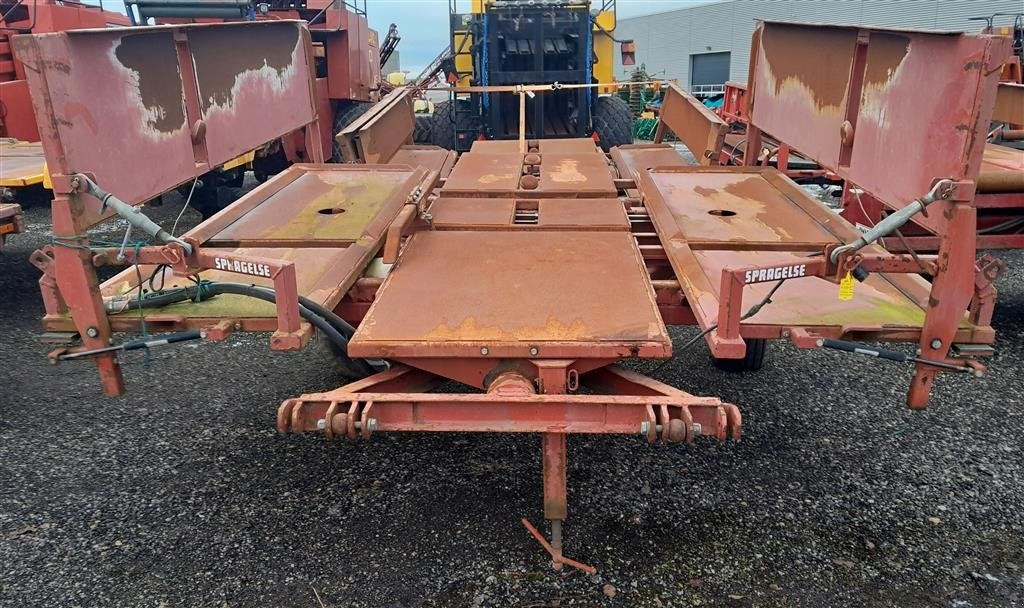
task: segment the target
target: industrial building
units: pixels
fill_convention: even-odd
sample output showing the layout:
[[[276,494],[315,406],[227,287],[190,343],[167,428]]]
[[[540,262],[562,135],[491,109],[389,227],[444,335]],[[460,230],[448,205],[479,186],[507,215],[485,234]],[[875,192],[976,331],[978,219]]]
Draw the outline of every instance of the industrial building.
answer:
[[[636,62],[654,76],[677,80],[684,87],[695,92],[714,90],[728,80],[746,82],[752,33],[757,19],[957,31],[979,31],[986,23],[970,18],[991,16],[995,13],[1020,13],[1024,8],[1020,0],[727,0],[643,16],[619,19],[615,36],[620,39],[632,39],[636,44]],[[632,67],[623,67],[619,58],[615,74],[627,80]],[[996,17],[995,25],[1011,25],[1013,17]]]

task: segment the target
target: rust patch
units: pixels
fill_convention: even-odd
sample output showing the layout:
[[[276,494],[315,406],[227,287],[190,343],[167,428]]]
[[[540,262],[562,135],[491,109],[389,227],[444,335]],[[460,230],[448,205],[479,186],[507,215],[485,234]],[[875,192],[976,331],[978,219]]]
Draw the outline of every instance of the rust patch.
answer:
[[[786,83],[794,81],[804,86],[818,108],[831,107],[841,107],[846,96],[846,86],[852,63],[857,34],[855,30],[822,27],[812,28],[769,23],[764,29],[761,39],[761,45],[768,69],[775,78],[774,91],[777,96]],[[813,60],[806,55],[809,48],[816,50]]]
[[[182,84],[172,32],[154,32],[142,34],[123,36],[115,50],[115,56],[122,66],[136,73],[139,95],[147,114],[147,126],[163,133],[175,132],[185,124],[185,113],[182,95]]]
[[[757,201],[764,193],[764,180],[759,176],[755,175],[744,179],[740,179],[726,185],[723,189],[725,192],[742,199],[746,199],[752,201]]]
[[[232,91],[238,76],[247,71],[256,71],[268,66],[280,76],[291,66],[293,54],[298,43],[299,29],[279,27],[265,28],[255,27],[241,32],[245,44],[239,44],[242,40],[236,35],[227,35],[221,30],[195,30],[189,33],[189,42],[194,59],[197,81],[204,113],[215,105],[230,105],[233,97]]]
[[[865,72],[865,87],[884,87],[892,78],[908,53],[910,46],[910,40],[908,36],[898,34],[873,32],[870,37]]]
[[[694,192],[701,196],[707,197],[714,196],[719,191],[716,189],[698,185],[694,187]]]

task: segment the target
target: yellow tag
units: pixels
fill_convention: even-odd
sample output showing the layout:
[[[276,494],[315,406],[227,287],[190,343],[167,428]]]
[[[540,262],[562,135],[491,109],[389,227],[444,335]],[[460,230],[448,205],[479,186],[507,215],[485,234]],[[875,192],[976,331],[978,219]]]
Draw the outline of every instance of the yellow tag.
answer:
[[[854,286],[855,282],[849,270],[844,277],[840,280],[839,286],[838,299],[841,301],[849,301],[853,299],[854,293]]]

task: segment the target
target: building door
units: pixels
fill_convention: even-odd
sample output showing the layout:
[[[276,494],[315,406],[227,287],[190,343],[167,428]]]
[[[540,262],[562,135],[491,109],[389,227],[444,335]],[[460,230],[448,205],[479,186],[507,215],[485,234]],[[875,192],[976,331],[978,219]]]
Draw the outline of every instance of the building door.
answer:
[[[690,55],[690,88],[693,93],[703,93],[722,92],[724,83],[729,80],[730,70],[730,52],[694,54]]]

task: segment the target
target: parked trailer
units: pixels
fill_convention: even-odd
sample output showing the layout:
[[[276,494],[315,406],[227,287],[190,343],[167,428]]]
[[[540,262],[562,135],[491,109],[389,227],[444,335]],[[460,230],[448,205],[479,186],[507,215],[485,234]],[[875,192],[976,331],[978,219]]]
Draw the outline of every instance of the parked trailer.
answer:
[[[750,167],[690,166],[667,144],[618,146],[607,155],[590,139],[478,141],[463,156],[437,147],[409,145],[414,123],[407,91],[396,90],[338,138],[350,160],[375,160],[374,164],[296,164],[183,236],[170,235],[142,221],[131,205],[202,173],[208,165],[298,128],[316,140],[313,49],[306,26],[293,22],[162,27],[21,37],[15,42],[29,65],[55,188],[53,244],[35,253],[46,310],[43,327],[69,341],[51,359],[91,358],[109,395],[125,391],[115,352],[109,350],[114,331],[169,330],[168,340],[223,339],[235,331],[271,331],[271,349],[294,350],[306,345],[315,329],[335,346],[339,364],[353,380],[333,390],[287,398],[277,411],[278,430],[366,440],[381,432],[522,432],[542,436],[544,517],[551,522],[549,537],[523,521],[559,567],[593,568],[565,557],[561,526],[567,514],[566,437],[570,432],[636,435],[651,443],[740,438],[743,421],[736,405],[686,392],[619,366],[628,359],[666,359],[702,340],[718,359],[742,361],[766,339],[787,339],[800,348],[828,347],[879,355],[915,365],[907,404],[923,409],[939,373],[981,374],[993,340],[991,278],[975,261],[975,186],[995,97],[996,69],[1010,50],[1006,40],[988,36],[760,22],[753,37],[750,131],[777,133],[798,147],[835,161],[835,171],[899,210],[867,237],[773,167]],[[941,244],[937,256],[893,255],[870,241],[925,207]],[[154,236],[154,244],[123,248],[90,241],[84,228],[114,209]],[[208,53],[201,41],[211,36],[242,46],[255,35],[272,42],[284,69],[252,70],[235,55]],[[683,103],[663,117],[696,150],[716,139],[722,123]],[[173,60],[140,63],[140,79],[126,81],[113,49],[133,36],[148,36],[147,51]],[[820,81],[802,58],[825,53],[843,76]],[[919,356],[867,347],[851,340],[916,342]],[[696,325],[701,333],[684,345],[673,346],[667,325]],[[141,98],[137,87],[151,77],[163,81],[166,99]],[[183,99],[182,111],[154,125],[152,105],[168,103]],[[98,158],[95,148],[123,151],[148,171],[125,170],[124,158]],[[134,265],[100,285],[94,268],[118,263]],[[96,130],[65,119],[73,112],[95,116]],[[897,163],[904,148],[922,151],[914,164]],[[474,393],[446,392],[451,380],[476,388]],[[839,138],[843,123],[853,123],[857,138]],[[921,96],[941,83],[945,96]],[[924,145],[935,137],[949,145]]]

